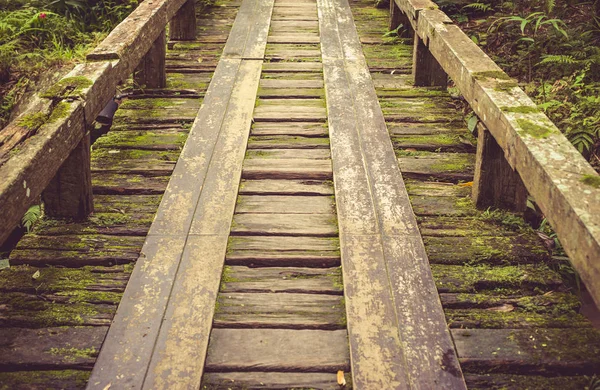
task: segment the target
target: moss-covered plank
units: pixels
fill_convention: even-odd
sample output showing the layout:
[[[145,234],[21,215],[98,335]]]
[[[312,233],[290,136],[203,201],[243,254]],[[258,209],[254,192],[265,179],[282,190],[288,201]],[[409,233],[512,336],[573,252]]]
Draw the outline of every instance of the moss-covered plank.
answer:
[[[95,327],[54,327],[41,329],[5,328],[0,336],[0,369],[4,371],[42,369],[48,370],[75,369],[91,369],[108,328],[103,326]]]
[[[488,372],[512,374],[571,375],[596,374],[600,363],[600,331],[593,329],[546,329],[516,330],[512,329],[484,330],[477,329],[466,330],[454,329],[452,333],[464,369],[470,372]]]
[[[112,195],[124,194],[137,195],[162,195],[167,187],[169,177],[165,176],[149,176],[138,174],[104,173],[97,172],[92,175],[92,180],[93,190],[95,194]]]
[[[27,265],[15,266],[0,271],[0,291],[7,292],[17,292],[33,294],[42,294],[68,293],[73,292],[74,296],[78,292],[90,291],[119,293],[124,290],[131,271],[131,266],[93,267],[70,268],[50,267],[39,268]]]
[[[118,303],[122,294],[118,293],[82,291],[64,292],[65,299],[58,302],[52,300],[53,296],[49,296],[21,293],[3,293],[0,297],[0,326],[7,327],[39,328],[65,326],[97,326],[110,324]],[[88,297],[96,295],[98,299],[93,303],[87,302],[81,298],[82,294]]]
[[[420,179],[442,179],[448,181],[470,181],[472,178],[475,160],[473,154],[455,153],[419,154],[409,153],[409,155],[400,151],[397,151],[399,165],[405,177]]]
[[[579,314],[567,314],[557,315],[545,313],[540,313],[523,310],[505,311],[499,310],[477,309],[445,309],[446,319],[449,327],[453,328],[478,329],[525,329],[544,328],[590,328],[591,324],[587,318]],[[573,333],[578,330],[573,329]]]
[[[122,173],[144,173],[153,172],[156,174],[162,173],[168,175],[174,167],[179,154],[179,149],[173,150],[160,150],[126,149],[112,148],[110,144],[103,148],[95,148],[92,153],[91,162],[92,171],[101,172],[99,171]]]
[[[550,260],[550,256],[547,249],[541,245],[538,235],[528,234],[514,236],[492,237],[481,236],[477,237],[423,237],[429,258],[432,263],[449,264],[511,264],[534,263]]]
[[[584,376],[566,376],[560,377],[536,375],[487,374],[483,373],[479,374],[470,374],[466,372],[465,377],[469,389],[476,390],[500,389],[505,390],[520,390],[524,389],[531,390],[546,390],[551,389],[574,390],[580,390],[591,384],[591,378]]]
[[[484,292],[491,295],[495,293],[506,294],[516,293],[529,295],[536,291],[545,293],[556,289],[563,285],[560,275],[545,265],[525,265],[499,266],[477,265],[473,266],[432,264],[431,267],[439,293],[467,293]]]
[[[27,371],[0,372],[0,390],[11,390],[21,388],[31,390],[62,389],[84,389],[90,375],[90,370],[40,370],[36,371],[26,370]]]
[[[147,130],[120,131],[112,132],[98,138],[94,144],[94,149],[124,149],[145,150],[168,151],[179,151],[183,146],[187,138],[187,132],[176,129],[170,130],[164,130],[155,131]]]

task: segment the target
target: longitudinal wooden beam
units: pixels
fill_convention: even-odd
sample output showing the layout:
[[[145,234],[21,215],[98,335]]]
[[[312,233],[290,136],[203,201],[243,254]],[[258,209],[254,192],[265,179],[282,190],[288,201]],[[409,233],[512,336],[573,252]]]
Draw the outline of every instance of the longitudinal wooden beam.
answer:
[[[221,58],[172,176],[142,251],[97,361],[88,384],[88,389],[103,389],[107,386],[135,389],[184,389],[200,387],[216,301],[241,174],[242,165],[251,124],[266,44],[262,44],[263,54],[254,52],[261,60],[237,58]],[[249,14],[240,12],[235,20],[232,35],[241,30],[235,25],[248,22],[253,25],[252,32],[241,29],[249,43],[266,38],[270,23],[270,10]]]
[[[319,14],[336,198],[339,222],[342,265],[352,366],[353,386],[358,389],[466,388],[428,262],[424,247],[403,181],[353,21],[347,0],[319,0]]]

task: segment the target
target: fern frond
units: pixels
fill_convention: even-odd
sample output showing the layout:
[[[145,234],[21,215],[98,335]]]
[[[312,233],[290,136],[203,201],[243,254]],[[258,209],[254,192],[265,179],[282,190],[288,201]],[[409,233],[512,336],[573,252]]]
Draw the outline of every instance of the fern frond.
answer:
[[[544,55],[538,65],[545,64],[575,64],[579,62],[571,55]]]
[[[21,224],[26,230],[28,234],[37,221],[41,218],[42,214],[42,210],[40,205],[32,205],[27,211],[22,218]]]
[[[551,14],[554,9],[556,5],[556,0],[546,0],[546,9],[548,14]]]
[[[468,4],[461,8],[464,10],[467,9],[471,9],[477,11],[484,12],[491,11],[493,7],[489,4],[477,2],[476,3],[472,3]]]

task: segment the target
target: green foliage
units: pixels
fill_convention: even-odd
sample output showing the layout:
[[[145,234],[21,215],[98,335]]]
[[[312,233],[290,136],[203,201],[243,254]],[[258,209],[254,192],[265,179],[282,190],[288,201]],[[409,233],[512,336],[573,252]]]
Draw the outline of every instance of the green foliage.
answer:
[[[565,134],[574,146],[586,157],[590,158],[597,153],[600,146],[600,84],[586,82],[590,66],[589,64],[585,68],[567,77],[561,78],[551,85],[545,83],[537,87],[537,99],[544,101],[539,106]]]
[[[33,227],[39,220],[42,216],[42,210],[41,205],[32,205],[27,211],[22,218],[21,223],[22,227],[26,229],[27,233],[30,233]]]
[[[4,126],[15,103],[30,83],[30,80],[35,80],[39,74],[55,66],[78,60],[84,59],[87,51],[96,44],[137,6],[138,0],[0,0],[0,93],[2,94],[0,104],[0,127]]]

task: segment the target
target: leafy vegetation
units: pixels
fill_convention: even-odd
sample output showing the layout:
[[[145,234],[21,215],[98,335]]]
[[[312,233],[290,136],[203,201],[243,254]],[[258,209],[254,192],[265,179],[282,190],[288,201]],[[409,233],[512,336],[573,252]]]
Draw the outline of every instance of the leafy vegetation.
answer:
[[[83,58],[85,53],[105,37],[107,33],[131,12],[138,5],[138,0],[0,0],[0,128],[6,124],[12,109],[24,91],[38,79],[42,72]]]
[[[600,0],[591,1],[573,0],[515,0],[511,1],[491,0],[480,0],[476,2],[457,0],[436,0],[442,10],[451,16],[475,42],[479,45],[511,76],[517,79],[525,90],[561,130],[573,144],[592,164],[596,169],[600,169]]]

